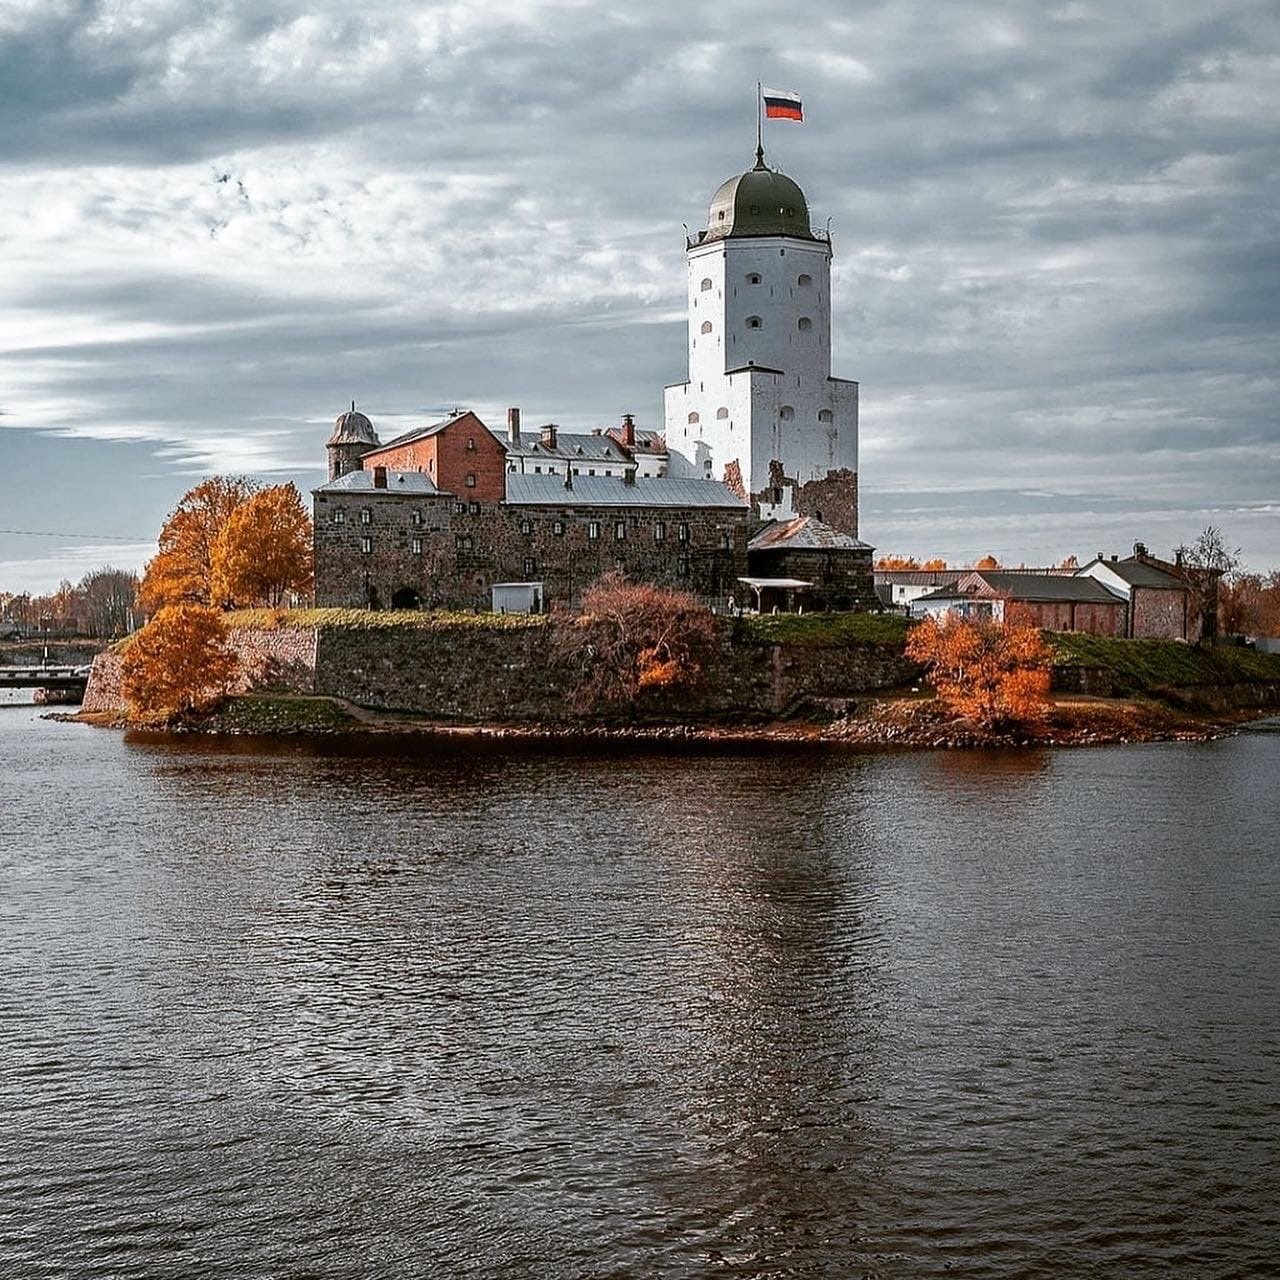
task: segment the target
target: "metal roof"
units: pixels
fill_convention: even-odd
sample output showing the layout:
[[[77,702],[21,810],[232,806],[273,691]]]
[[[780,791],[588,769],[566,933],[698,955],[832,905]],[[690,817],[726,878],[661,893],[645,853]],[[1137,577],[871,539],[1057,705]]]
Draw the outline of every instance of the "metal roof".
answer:
[[[927,570],[889,570],[873,569],[873,576],[876,584],[909,585],[923,585],[936,586],[951,585],[969,571],[961,569]]]
[[[807,589],[812,587],[813,583],[802,580],[790,578],[771,578],[741,577],[737,580],[755,589],[777,588],[782,589]]]
[[[748,505],[720,482],[706,480],[663,477],[641,478],[628,485],[621,477],[588,477],[579,475],[572,477],[572,488],[566,487],[562,476],[514,473],[506,475],[506,501],[509,505],[692,508],[723,508],[744,511]]]
[[[766,527],[751,540],[748,546],[749,551],[785,550],[872,551],[871,546],[855,537],[844,533],[813,517],[802,516],[783,523],[776,523]]]
[[[316,494],[337,493],[358,493],[423,496],[438,496],[441,492],[426,474],[421,472],[402,472],[387,470],[387,483],[385,488],[375,488],[373,471],[354,470],[313,490]]]
[[[1188,584],[1176,576],[1141,560],[1129,558],[1124,560],[1094,560],[1077,572],[1082,575],[1086,575],[1086,571],[1097,564],[1110,570],[1131,586],[1138,586],[1182,590],[1189,589]]]
[[[1093,578],[1029,572],[983,570],[967,572],[955,583],[918,598],[918,602],[973,598],[1009,598],[1034,602],[1123,603],[1120,597]]]
[[[609,435],[558,432],[555,447],[544,444],[540,435],[536,432],[523,436],[519,444],[507,444],[508,457],[547,458],[558,460],[588,460],[603,461],[626,464],[629,460],[621,445]]]

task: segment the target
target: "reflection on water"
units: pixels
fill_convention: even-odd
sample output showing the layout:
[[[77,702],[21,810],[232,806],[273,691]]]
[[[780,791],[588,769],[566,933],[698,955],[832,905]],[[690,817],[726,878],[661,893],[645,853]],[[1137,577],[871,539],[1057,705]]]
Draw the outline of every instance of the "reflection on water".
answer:
[[[876,756],[817,751],[671,751],[390,740],[263,743],[112,735],[8,710],[0,719],[0,1033],[0,1273],[25,1276],[794,1276],[1273,1275],[1278,1222],[1280,808],[1273,797],[1280,737],[1259,735],[1198,747]]]

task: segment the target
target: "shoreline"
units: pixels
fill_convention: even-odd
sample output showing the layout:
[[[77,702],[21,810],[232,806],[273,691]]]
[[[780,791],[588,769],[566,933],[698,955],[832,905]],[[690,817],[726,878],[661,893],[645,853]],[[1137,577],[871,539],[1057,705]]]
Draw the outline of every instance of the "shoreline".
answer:
[[[633,742],[637,743],[690,742],[731,745],[759,743],[906,750],[1094,746],[1176,741],[1196,742],[1220,739],[1244,724],[1276,716],[1280,709],[1273,706],[1195,714],[1143,700],[1067,696],[1052,702],[1041,724],[1000,730],[985,729],[950,715],[934,698],[917,696],[869,700],[850,715],[824,720],[783,719],[747,724],[717,723],[662,723],[446,721],[410,714],[374,711],[330,698],[256,694],[233,698],[217,712],[184,723],[162,726],[133,722],[120,712],[49,713],[43,718],[130,731],[224,737],[414,736],[495,740]]]

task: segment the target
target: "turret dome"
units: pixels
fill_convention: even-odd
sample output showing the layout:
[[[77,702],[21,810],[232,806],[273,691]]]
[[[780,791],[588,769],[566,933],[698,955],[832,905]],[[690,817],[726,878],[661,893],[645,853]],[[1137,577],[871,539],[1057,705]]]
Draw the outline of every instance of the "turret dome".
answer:
[[[356,444],[363,445],[377,445],[379,441],[371,420],[363,413],[355,409],[354,401],[351,409],[339,415],[335,421],[334,429],[327,443],[327,447]]]
[[[802,190],[793,179],[764,165],[763,151],[758,148],[756,165],[751,169],[724,182],[717,190],[711,201],[706,232],[699,236],[699,241],[727,238],[782,235],[812,239],[808,206]]]

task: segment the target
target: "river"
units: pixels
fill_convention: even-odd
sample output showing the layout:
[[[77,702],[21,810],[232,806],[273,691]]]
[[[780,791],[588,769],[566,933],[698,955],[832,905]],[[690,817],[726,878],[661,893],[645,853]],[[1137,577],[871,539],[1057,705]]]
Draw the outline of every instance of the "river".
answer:
[[[225,740],[129,735],[42,720],[32,707],[0,707],[0,1277],[146,1278],[587,1277],[1273,1277],[1280,1258],[1280,732],[1250,732],[1215,743],[1024,752],[874,753],[808,749],[627,750],[415,739]]]

